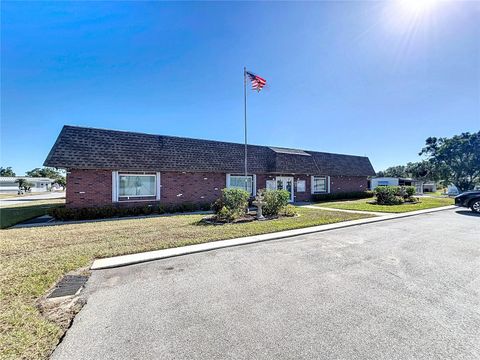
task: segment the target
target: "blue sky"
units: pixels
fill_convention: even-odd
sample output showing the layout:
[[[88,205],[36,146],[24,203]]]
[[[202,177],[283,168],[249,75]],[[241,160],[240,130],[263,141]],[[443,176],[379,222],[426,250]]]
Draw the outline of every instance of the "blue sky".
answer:
[[[393,0],[386,2],[242,3],[80,2],[2,2],[1,29],[1,166],[12,166],[18,175],[42,164],[63,125],[67,124],[238,142],[243,142],[243,65],[267,79],[269,87],[259,94],[249,92],[249,143],[280,146],[369,156],[376,170],[420,159],[417,155],[428,136],[447,136],[480,129],[480,2],[437,2],[428,9],[418,10]]]

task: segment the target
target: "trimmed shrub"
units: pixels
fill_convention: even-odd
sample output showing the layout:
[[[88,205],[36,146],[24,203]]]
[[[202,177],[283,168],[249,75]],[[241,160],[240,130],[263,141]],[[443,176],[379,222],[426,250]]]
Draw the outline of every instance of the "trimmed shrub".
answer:
[[[377,198],[377,204],[386,205],[397,205],[401,204],[405,202],[413,202],[417,200],[414,197],[417,189],[413,186],[380,186],[375,189],[375,194]]]
[[[323,201],[338,200],[344,200],[357,199],[370,198],[374,196],[375,195],[373,191],[357,191],[355,192],[344,192],[324,194],[313,194],[312,197],[312,201],[317,202]]]
[[[416,193],[416,190],[415,186],[406,186],[405,188],[407,197],[409,198],[413,198]]]
[[[221,197],[215,201],[212,205],[212,210],[216,213],[219,220],[224,220],[230,222],[234,220],[239,218],[245,214],[248,207],[248,202],[250,195],[248,192],[242,189],[230,188],[232,189],[223,189]]]
[[[288,217],[292,217],[298,215],[297,208],[296,210],[295,206],[289,204],[289,205],[286,206],[281,210],[280,215]]]
[[[415,187],[411,186],[380,186],[375,189],[375,193],[377,200],[377,204],[384,205],[398,205],[408,201],[408,202],[415,201],[414,195],[416,191]]]
[[[377,204],[384,205],[391,205],[398,204],[398,199],[397,195],[398,191],[399,190],[397,186],[379,186],[374,189],[377,200]]]
[[[48,210],[49,215],[58,220],[66,221],[75,220],[92,220],[97,219],[119,217],[138,216],[169,213],[186,212],[201,210],[210,210],[210,204],[205,203],[194,204],[190,203],[184,204],[148,205],[132,207],[116,207],[112,206],[85,208],[75,208],[57,207]]]
[[[267,216],[277,216],[283,208],[285,208],[289,203],[290,197],[290,193],[286,190],[267,190],[263,192],[264,201],[267,203],[263,207],[263,214]]]

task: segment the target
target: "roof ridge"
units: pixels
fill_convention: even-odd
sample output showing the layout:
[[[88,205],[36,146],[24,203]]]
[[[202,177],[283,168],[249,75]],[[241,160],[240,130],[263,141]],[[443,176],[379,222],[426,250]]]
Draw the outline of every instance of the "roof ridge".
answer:
[[[65,125],[59,135],[44,164],[44,165],[68,169],[77,168],[171,171],[206,171],[234,173],[244,169],[244,144],[203,139],[141,133],[137,132]],[[293,173],[316,173],[321,170],[333,175],[337,174],[357,176],[374,174],[369,158],[342,154],[309,151],[259,145],[249,145],[249,170],[262,173],[274,172]],[[284,153],[288,155],[279,157],[276,153]],[[306,160],[310,157],[316,161]]]
[[[210,142],[227,144],[240,145],[244,145],[243,143],[227,141],[206,139],[172,135],[153,134],[149,133],[134,131],[121,130],[102,128],[92,127],[86,126],[68,125],[64,125],[61,132],[63,132],[63,129],[68,128],[86,129],[113,132],[131,134],[144,135],[156,137],[163,137],[175,139],[182,139],[200,141],[206,141]],[[269,145],[247,144],[248,146],[252,146],[271,149],[272,148],[287,149],[291,150],[302,151],[311,154],[324,154],[345,156],[352,157],[364,158],[368,158],[368,156],[363,156],[340,153],[329,152],[321,151],[308,150],[304,149],[287,147],[281,146]]]

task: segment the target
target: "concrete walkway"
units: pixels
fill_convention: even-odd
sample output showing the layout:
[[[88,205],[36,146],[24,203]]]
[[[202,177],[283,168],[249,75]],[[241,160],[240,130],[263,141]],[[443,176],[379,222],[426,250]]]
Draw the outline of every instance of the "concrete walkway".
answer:
[[[35,201],[44,200],[65,198],[65,192],[45,192],[45,193],[33,195],[13,197],[10,198],[0,199],[0,207],[4,207],[8,206],[17,205],[28,203],[35,204]]]
[[[217,249],[243,245],[272,240],[319,232],[359,225],[413,216],[421,214],[453,209],[457,207],[453,206],[448,206],[405,213],[397,214],[388,214],[365,219],[361,219],[331,224],[310,227],[265,234],[225,240],[215,241],[206,243],[167,249],[120,256],[113,257],[95,260],[91,267],[92,270],[111,268],[123,266],[155,260],[196,253],[214,250]]]
[[[325,207],[313,205],[302,205],[301,207],[309,208],[314,209],[319,209],[327,211],[343,212],[350,213],[371,214],[369,215],[384,216],[390,213],[380,212],[364,211],[358,210],[354,210],[340,209]]]

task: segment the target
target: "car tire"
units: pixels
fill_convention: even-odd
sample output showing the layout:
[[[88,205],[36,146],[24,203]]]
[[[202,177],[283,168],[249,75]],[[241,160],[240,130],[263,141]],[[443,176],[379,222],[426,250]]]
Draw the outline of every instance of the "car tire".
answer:
[[[471,210],[476,213],[480,213],[480,199],[475,199],[477,200],[474,200],[470,206]]]

